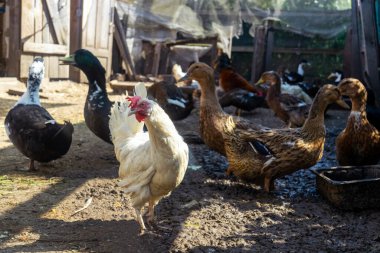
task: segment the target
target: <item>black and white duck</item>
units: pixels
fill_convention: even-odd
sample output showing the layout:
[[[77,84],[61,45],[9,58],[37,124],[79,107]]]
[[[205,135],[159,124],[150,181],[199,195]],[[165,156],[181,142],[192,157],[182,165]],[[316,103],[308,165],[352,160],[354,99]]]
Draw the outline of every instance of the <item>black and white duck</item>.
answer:
[[[285,83],[292,84],[296,84],[304,81],[304,66],[306,65],[310,65],[310,63],[306,60],[304,59],[300,61],[297,68],[297,72],[290,72],[286,70],[284,71],[283,76],[283,80]]]
[[[57,123],[47,110],[41,106],[39,96],[39,88],[44,75],[44,64],[42,58],[35,58],[29,69],[29,73],[26,92],[22,96],[15,105],[8,113],[5,119],[5,127],[6,133],[11,141],[20,152],[30,159],[29,171],[36,171],[34,161],[43,162],[48,162],[59,158],[67,153],[70,147],[72,140],[72,136],[74,129],[72,124],[66,121],[62,124]]]
[[[317,84],[304,82],[304,75],[305,71],[304,70],[304,66],[308,65],[309,66],[311,65],[308,61],[303,59],[298,65],[297,70],[297,72],[293,72],[285,71],[283,74],[283,78],[284,84],[294,85],[298,86],[310,97],[314,97],[318,91],[320,87]]]
[[[87,127],[97,136],[106,142],[113,144],[110,138],[109,121],[109,114],[113,103],[109,100],[106,89],[105,70],[96,56],[89,51],[84,49],[79,49],[69,56],[64,58],[61,58],[62,64],[66,64],[74,66],[82,70],[87,77],[89,83],[89,87],[84,107],[84,117]]]
[[[333,80],[335,85],[338,85],[343,78],[344,78],[343,73],[342,71],[338,70],[333,70],[335,71],[331,72],[327,78],[327,79],[332,80]]]
[[[151,87],[149,87],[147,91],[148,97],[152,97],[164,110],[169,116],[173,120],[180,120],[186,118],[191,112],[194,107],[194,104],[192,94],[184,94],[179,87],[177,87],[174,83],[170,83],[163,81],[154,83]]]
[[[251,111],[257,108],[262,107],[268,107],[266,103],[265,96],[266,95],[259,95],[255,93],[242,89],[234,89],[225,93],[223,96],[219,98],[219,103],[223,109],[224,108],[229,106],[233,106],[237,108],[236,109],[235,113],[236,115],[240,116],[241,110],[247,111]]]

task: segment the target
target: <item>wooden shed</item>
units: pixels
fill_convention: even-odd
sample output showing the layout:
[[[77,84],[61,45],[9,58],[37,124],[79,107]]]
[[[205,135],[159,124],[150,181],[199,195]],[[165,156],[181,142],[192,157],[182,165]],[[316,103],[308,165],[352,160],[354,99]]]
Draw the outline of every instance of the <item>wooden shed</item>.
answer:
[[[348,75],[359,79],[374,91],[377,105],[380,106],[380,86],[379,77],[380,63],[379,56],[380,48],[379,39],[380,35],[379,31],[380,27],[380,0],[352,0],[352,28],[349,34],[347,41],[345,53],[345,72]]]
[[[59,58],[73,52],[79,48],[85,48],[90,50],[97,56],[105,67],[108,75],[110,76],[112,47],[114,0],[103,1],[89,0],[43,0],[25,1],[18,0],[14,1],[6,1],[5,10],[1,15],[0,31],[2,44],[0,59],[5,71],[2,76],[12,76],[20,78],[25,78],[28,72],[28,67],[34,56],[41,56],[45,59],[46,77],[53,79],[65,79],[69,78],[75,81],[86,81],[86,78],[77,70],[63,65],[59,65]]]

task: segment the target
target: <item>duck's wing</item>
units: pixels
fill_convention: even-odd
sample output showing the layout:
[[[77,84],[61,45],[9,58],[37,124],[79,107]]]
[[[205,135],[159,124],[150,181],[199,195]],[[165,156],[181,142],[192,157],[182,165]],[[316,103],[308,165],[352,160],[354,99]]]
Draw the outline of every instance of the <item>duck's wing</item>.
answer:
[[[283,74],[283,78],[287,83],[294,84],[299,82],[303,80],[303,76],[302,76],[299,74],[295,72],[291,72],[289,73],[285,73]]]
[[[240,139],[250,143],[256,148],[257,152],[264,156],[275,156],[282,151],[294,147],[295,143],[300,137],[299,129],[271,129],[262,127],[262,128],[258,130],[252,129],[245,129],[247,130],[238,129],[237,133]]]
[[[173,84],[169,84],[163,81],[162,82],[154,83],[148,90],[148,95],[153,98],[164,108],[167,104],[171,104],[185,109],[189,102],[189,101],[184,95],[181,90],[177,86]]]
[[[224,94],[219,100],[219,102],[222,107],[223,108],[229,106],[234,106],[239,108],[245,110],[249,111],[261,106],[265,103],[265,97],[256,95],[255,93],[242,89],[234,89]]]
[[[233,89],[233,90],[226,92],[223,96],[219,98],[219,102],[222,107],[222,108],[227,107],[232,105],[235,106],[239,106],[237,105],[246,103],[247,97],[248,91],[241,89]]]
[[[30,155],[36,153],[40,153],[46,150],[49,152],[54,149],[55,150],[61,148],[57,146],[67,147],[66,143],[71,143],[71,136],[74,130],[72,124],[68,122],[64,124],[58,124],[48,112],[43,107],[36,105],[16,105],[8,114],[5,120],[5,129],[13,144],[25,154]]]
[[[34,137],[38,136],[39,141],[43,142],[55,137],[58,132],[62,129],[63,125],[58,124],[45,108],[37,105],[16,105],[8,114],[6,120],[6,127],[9,131],[9,135],[18,135],[27,138]]]
[[[305,108],[309,105],[302,100],[294,96],[289,94],[284,93],[280,95],[279,98],[280,105],[282,109],[288,112],[293,110],[297,110],[300,108]]]
[[[257,123],[247,120],[247,119],[236,116],[228,116],[231,117],[234,122],[236,130],[237,129],[247,130],[245,129],[259,130],[264,129],[265,127]]]
[[[167,99],[169,104],[173,104],[183,108],[185,108],[189,101],[184,95],[180,88],[173,84],[167,84],[166,87],[166,92],[168,97]]]
[[[41,129],[45,128],[46,124],[50,124],[55,122],[53,118],[43,107],[36,105],[17,105],[9,112],[7,116],[6,121],[13,130],[18,131],[29,131]]]

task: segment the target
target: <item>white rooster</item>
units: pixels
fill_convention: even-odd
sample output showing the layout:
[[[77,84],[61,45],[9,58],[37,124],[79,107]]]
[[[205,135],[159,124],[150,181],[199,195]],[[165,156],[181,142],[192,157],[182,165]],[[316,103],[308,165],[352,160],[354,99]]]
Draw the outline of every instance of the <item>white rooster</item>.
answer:
[[[147,93],[144,84],[141,83],[135,86],[135,92],[136,96],[129,97],[125,100],[115,103],[111,110],[110,120],[109,124],[116,157],[120,163],[119,172],[119,176],[121,180],[118,185],[125,188],[125,192],[129,193],[136,213],[136,218],[140,225],[142,234],[146,228],[142,216],[141,211],[145,204],[148,203],[148,222],[153,221],[154,215],[154,208],[160,199],[166,196],[170,195],[171,191],[180,184],[184,177],[185,172],[188,165],[189,155],[188,147],[179,134],[170,118],[158,104],[153,101],[146,98]],[[143,122],[144,122],[149,132],[143,132]]]

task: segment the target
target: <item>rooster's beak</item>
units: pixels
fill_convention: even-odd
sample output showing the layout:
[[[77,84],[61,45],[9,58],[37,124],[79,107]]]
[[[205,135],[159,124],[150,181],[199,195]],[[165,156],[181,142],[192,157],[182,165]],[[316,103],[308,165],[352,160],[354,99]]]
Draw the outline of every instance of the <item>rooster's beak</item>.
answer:
[[[134,115],[137,111],[133,109],[130,109],[129,113],[128,111],[128,116]]]

